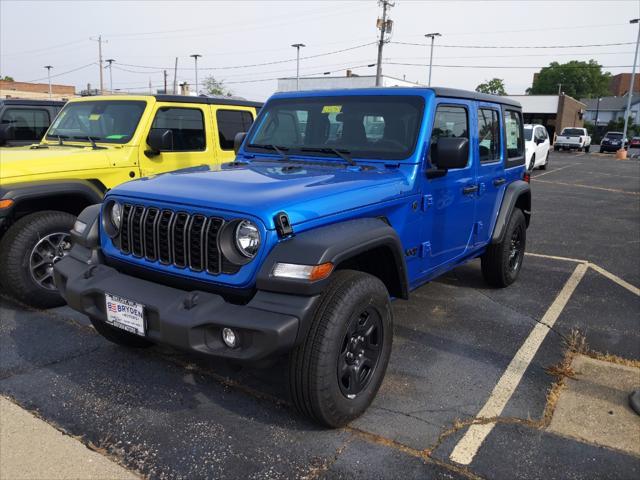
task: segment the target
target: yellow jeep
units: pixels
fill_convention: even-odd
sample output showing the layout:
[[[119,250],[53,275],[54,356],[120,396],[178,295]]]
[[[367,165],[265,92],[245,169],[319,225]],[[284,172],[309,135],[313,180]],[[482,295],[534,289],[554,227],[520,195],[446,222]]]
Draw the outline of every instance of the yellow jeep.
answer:
[[[260,103],[224,98],[195,97],[162,95],[110,96],[75,99],[66,104],[49,128],[40,144],[0,150],[0,286],[16,298],[37,307],[46,308],[61,304],[62,300],[56,290],[52,274],[53,264],[63,256],[70,246],[68,233],[74,224],[75,218],[86,206],[100,202],[106,190],[131,179],[203,164],[218,164],[234,160],[234,136],[240,132],[246,132],[253,121]],[[12,134],[10,127],[0,132],[2,136],[10,138]]]

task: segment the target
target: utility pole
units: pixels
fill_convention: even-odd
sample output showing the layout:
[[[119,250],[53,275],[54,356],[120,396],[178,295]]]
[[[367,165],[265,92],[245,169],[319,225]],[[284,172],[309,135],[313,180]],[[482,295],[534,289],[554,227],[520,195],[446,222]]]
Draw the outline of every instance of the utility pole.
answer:
[[[43,67],[46,68],[48,72],[48,89],[49,99],[52,99],[52,93],[51,76],[50,72],[53,67],[54,66],[48,65]]]
[[[195,64],[195,87],[196,97],[198,94],[198,58],[202,57],[202,55],[198,54],[193,54],[189,56],[193,58],[194,58]]]
[[[562,93],[561,89],[562,83],[558,83],[558,95],[559,97]]]
[[[104,68],[109,68],[109,89],[111,94],[113,94],[113,87],[112,68],[112,63],[115,62],[115,59],[106,59],[108,60],[104,60],[109,64]]]
[[[630,81],[630,86],[629,90],[627,94],[628,95],[627,104],[625,112],[622,145],[623,150],[626,137],[628,125],[628,121],[635,83],[635,77],[637,58],[638,54],[638,50],[640,43],[640,18],[636,18],[629,21],[630,24],[638,24],[638,34],[637,38],[633,64],[632,73]]]
[[[90,37],[90,40],[97,41],[98,43],[98,51],[99,55],[98,59],[100,76],[100,95],[104,94],[103,70],[102,47],[103,40],[101,34],[97,37]]]
[[[178,57],[176,57],[175,60],[174,74],[173,89],[173,94],[176,95],[177,93],[177,77],[178,61]]]
[[[595,129],[594,133],[596,138],[595,137],[594,141],[597,139],[599,141],[598,125],[599,115],[599,106],[601,101],[601,97],[598,97],[597,102],[596,114],[595,119]]]
[[[429,66],[428,81],[428,86],[431,86],[432,66],[434,43],[434,41],[435,37],[439,37],[442,35],[439,33],[427,33],[429,34],[425,34],[425,37],[431,39],[430,54]]]
[[[164,92],[162,93],[166,94],[168,93],[167,90],[167,79],[168,73],[167,75],[167,70],[163,70],[164,82]]]
[[[382,68],[382,63],[383,47],[386,42],[385,35],[391,32],[393,23],[393,21],[387,18],[387,10],[396,5],[388,0],[380,0],[377,2],[383,6],[383,12],[382,19],[378,18],[377,21],[377,27],[380,31],[380,36],[378,44],[377,66],[376,75],[376,86],[381,86]]]
[[[301,47],[305,47],[306,45],[301,43],[297,43],[297,44],[290,45],[295,48],[296,48],[297,52],[296,63],[296,91],[299,91],[300,61],[300,49]]]

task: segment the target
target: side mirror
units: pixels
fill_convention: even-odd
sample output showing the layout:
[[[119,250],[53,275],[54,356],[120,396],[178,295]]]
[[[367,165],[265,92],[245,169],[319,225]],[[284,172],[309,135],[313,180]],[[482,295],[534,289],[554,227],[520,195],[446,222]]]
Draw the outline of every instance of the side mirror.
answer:
[[[0,125],[0,145],[5,145],[8,141],[15,140],[15,126],[9,123]]]
[[[247,134],[246,132],[237,132],[234,138],[234,144],[233,148],[235,153],[237,154]]]
[[[173,132],[169,129],[155,128],[150,130],[147,139],[147,144],[149,145],[150,149],[145,152],[149,155],[154,156],[159,154],[163,151],[171,151],[174,149]]]
[[[439,137],[432,153],[432,163],[439,169],[446,170],[466,167],[468,163],[469,153],[469,141],[467,138],[447,137]]]

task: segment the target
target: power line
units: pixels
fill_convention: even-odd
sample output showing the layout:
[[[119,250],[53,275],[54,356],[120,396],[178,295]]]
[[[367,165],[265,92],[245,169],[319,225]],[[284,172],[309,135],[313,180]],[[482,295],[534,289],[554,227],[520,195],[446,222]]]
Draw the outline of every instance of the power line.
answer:
[[[564,26],[541,28],[536,28],[512,30],[489,31],[479,32],[475,31],[471,32],[467,31],[463,32],[444,32],[443,34],[447,36],[467,36],[471,35],[475,36],[480,35],[510,33],[533,32],[543,31],[566,30],[571,30],[587,28],[602,28],[616,26],[621,26],[628,25],[625,23],[618,23],[616,24],[596,24],[584,25]],[[407,37],[422,37],[424,34],[416,34],[414,35],[407,35]]]
[[[437,65],[433,64],[434,67],[447,68],[491,69],[539,69],[546,68],[549,66],[529,66],[487,65],[445,65],[447,64]],[[591,68],[630,68],[631,65],[575,65],[562,65],[562,68],[574,68],[578,69]],[[394,65],[427,67],[429,64],[416,63],[384,62],[387,64]]]
[[[80,40],[77,40],[44,48],[31,50],[28,51],[16,52],[8,54],[0,54],[0,55],[5,57],[32,54],[40,52],[47,51],[67,46],[76,44],[85,41],[84,39]]]
[[[60,73],[55,75],[51,75],[50,79],[51,78],[55,78],[71,73],[87,68],[96,64],[96,62],[91,62],[91,63],[63,72]],[[40,81],[48,79],[50,77],[48,77],[38,78],[40,79],[30,80],[25,83],[31,83]]]
[[[595,47],[616,46],[632,45],[636,42],[622,42],[620,43],[594,44],[576,45],[539,46],[512,46],[502,45],[498,46],[494,45],[458,45],[438,44],[438,48],[457,48],[480,49],[552,49],[575,48]],[[418,46],[423,47],[427,47],[427,44],[422,43],[399,42],[395,41],[391,44]]]

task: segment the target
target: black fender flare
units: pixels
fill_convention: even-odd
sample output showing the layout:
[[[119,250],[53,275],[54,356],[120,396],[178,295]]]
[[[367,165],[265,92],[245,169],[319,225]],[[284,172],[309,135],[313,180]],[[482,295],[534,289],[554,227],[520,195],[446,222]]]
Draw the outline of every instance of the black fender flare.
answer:
[[[99,186],[88,180],[72,179],[68,180],[22,182],[6,185],[0,187],[0,200],[13,200],[13,204],[11,208],[0,213],[3,216],[9,216],[21,202],[30,200],[55,197],[66,195],[78,195],[86,199],[88,204],[102,203],[104,192]]]
[[[525,216],[527,227],[529,226],[531,214],[531,191],[529,183],[522,180],[517,180],[508,185],[506,189],[496,221],[491,240],[492,244],[500,243],[503,239],[508,222],[515,207],[522,209]]]
[[[378,218],[361,218],[336,223],[305,231],[276,245],[267,256],[258,273],[256,281],[256,289],[303,295],[316,295],[322,292],[331,278],[313,282],[272,277],[273,269],[277,262],[310,265],[317,265],[331,261],[337,268],[342,263],[363,253],[381,247],[387,249],[393,260],[393,265],[387,265],[398,284],[397,292],[389,292],[400,298],[408,298],[409,290],[406,265],[401,242],[395,230],[383,220]]]

